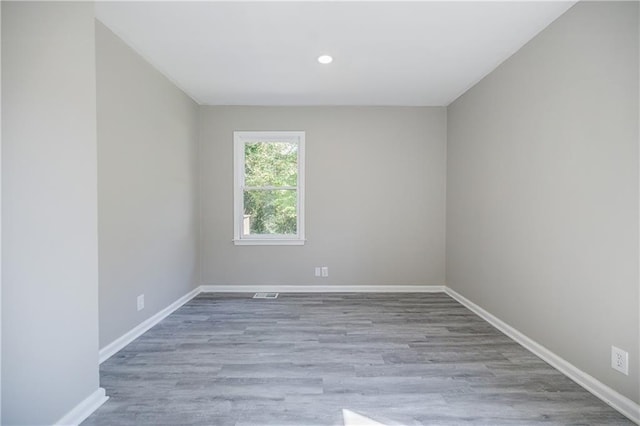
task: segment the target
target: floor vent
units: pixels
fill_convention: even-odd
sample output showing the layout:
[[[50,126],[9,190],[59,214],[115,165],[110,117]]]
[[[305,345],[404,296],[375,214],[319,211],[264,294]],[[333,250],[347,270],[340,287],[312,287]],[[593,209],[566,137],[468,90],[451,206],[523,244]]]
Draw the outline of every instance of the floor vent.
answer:
[[[279,293],[275,292],[259,292],[254,294],[253,298],[266,299],[275,299],[278,297]]]

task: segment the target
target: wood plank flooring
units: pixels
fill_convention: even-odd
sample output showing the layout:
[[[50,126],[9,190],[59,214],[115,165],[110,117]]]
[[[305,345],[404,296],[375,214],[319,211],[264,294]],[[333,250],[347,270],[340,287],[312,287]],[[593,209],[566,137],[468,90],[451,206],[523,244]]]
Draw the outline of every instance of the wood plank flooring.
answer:
[[[343,425],[343,409],[387,426],[400,425],[627,425],[631,422],[445,294],[379,294],[282,294],[276,300],[252,299],[250,294],[201,294],[101,365],[101,384],[111,398],[82,425],[296,425]]]

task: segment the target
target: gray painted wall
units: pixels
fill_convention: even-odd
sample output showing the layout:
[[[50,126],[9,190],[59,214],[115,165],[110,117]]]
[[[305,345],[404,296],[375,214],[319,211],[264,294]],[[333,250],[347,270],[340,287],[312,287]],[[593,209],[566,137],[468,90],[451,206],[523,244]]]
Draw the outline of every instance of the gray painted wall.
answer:
[[[98,389],[98,309],[96,108],[94,21],[93,3],[71,3],[3,2],[2,7],[2,265],[2,424],[52,424]]]
[[[444,279],[446,108],[428,108],[372,107],[202,107],[200,116],[201,134],[200,160],[202,212],[201,248],[202,284],[232,285],[263,284],[298,285],[443,285]],[[306,246],[237,246],[233,245],[233,170],[232,151],[234,130],[306,130]],[[329,266],[329,278],[314,278],[314,266]]]
[[[636,402],[640,401],[638,247],[638,2],[580,2],[448,108],[447,231],[447,285],[568,361]],[[610,369],[610,351],[613,344],[630,352],[629,377]]]
[[[197,145],[198,106],[101,23],[96,21],[98,148],[99,270],[100,347],[105,346],[196,287],[198,283],[197,246],[198,242]],[[136,297],[145,294],[145,309],[137,312]]]

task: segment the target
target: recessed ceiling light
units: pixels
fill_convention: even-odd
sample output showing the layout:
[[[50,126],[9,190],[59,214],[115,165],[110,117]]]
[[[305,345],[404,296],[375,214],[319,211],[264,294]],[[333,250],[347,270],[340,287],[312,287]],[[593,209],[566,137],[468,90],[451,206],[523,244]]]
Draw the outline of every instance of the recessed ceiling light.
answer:
[[[318,57],[318,62],[322,64],[330,64],[333,60],[333,58],[331,56],[327,55],[322,55]]]

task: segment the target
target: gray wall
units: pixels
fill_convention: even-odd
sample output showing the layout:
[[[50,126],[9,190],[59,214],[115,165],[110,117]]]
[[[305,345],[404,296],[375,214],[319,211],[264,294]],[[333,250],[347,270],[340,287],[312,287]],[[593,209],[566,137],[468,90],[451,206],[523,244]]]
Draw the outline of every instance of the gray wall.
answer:
[[[197,105],[102,24],[96,21],[98,148],[99,266],[100,347],[105,346],[193,289],[198,284],[197,249],[198,240],[197,171]],[[137,312],[136,297],[145,294],[145,309]]]
[[[202,237],[201,256],[202,284],[233,285],[271,284],[294,285],[443,285],[444,281],[446,108],[354,107],[202,107],[200,116],[201,134],[200,158],[202,213]],[[234,130],[306,130],[306,246],[237,246],[233,245],[233,170],[232,151]],[[314,266],[329,266],[329,278],[314,278]]]
[[[94,22],[93,3],[71,3],[3,2],[2,7],[2,256],[2,424],[52,424],[98,389],[98,317],[96,108]]]
[[[633,400],[639,402],[638,207],[638,2],[612,3],[580,2],[448,108],[447,219],[447,285],[589,374]],[[610,349],[612,344],[630,352],[629,377],[610,369]]]

